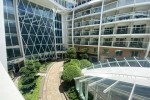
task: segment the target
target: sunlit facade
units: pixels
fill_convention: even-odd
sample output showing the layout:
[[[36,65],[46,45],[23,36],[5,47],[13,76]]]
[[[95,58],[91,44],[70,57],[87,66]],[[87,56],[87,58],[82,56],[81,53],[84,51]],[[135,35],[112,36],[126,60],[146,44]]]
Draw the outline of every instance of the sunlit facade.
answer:
[[[104,61],[107,59],[115,58],[132,57],[136,56],[137,57],[146,57],[150,54],[149,53],[150,29],[149,23],[150,21],[150,1],[148,0],[76,0],[77,2],[74,9],[69,14],[67,18],[68,38],[68,45],[70,46],[74,46],[80,53],[83,48],[88,48],[89,50],[90,60],[95,62],[98,60]]]

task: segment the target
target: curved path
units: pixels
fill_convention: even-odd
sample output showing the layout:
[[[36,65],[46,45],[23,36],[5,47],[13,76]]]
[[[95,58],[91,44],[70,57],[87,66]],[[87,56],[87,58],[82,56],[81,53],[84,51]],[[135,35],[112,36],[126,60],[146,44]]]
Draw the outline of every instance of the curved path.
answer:
[[[61,62],[57,62],[49,69],[45,78],[45,82],[44,83],[42,97],[41,99],[44,100],[66,100],[66,99],[63,93],[60,92],[60,77],[59,75],[60,73],[63,69],[63,61],[59,61]]]

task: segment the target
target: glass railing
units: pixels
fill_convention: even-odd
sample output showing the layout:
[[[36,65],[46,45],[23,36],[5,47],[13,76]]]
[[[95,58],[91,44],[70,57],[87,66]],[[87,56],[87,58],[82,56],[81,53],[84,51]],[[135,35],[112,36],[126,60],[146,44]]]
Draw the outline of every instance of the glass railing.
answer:
[[[75,16],[75,18],[88,15],[95,13],[97,13],[101,12],[101,7],[96,7],[94,8],[88,9],[84,11],[76,13]]]
[[[85,41],[81,41],[80,44],[81,45],[88,45],[88,41],[84,40]]]
[[[71,20],[72,19],[72,15],[68,15],[67,20]]]
[[[89,35],[89,31],[84,31],[80,34],[83,36]]]
[[[89,45],[98,45],[98,41],[89,41]]]
[[[129,33],[134,34],[150,34],[150,26],[146,26],[144,27],[126,27],[122,28],[124,27],[120,28],[116,28],[109,30],[105,29],[107,30],[102,30],[101,33],[101,35],[107,35],[120,34],[131,34]]]
[[[90,33],[90,35],[99,35],[99,30],[91,30]]]
[[[83,21],[79,23],[75,23],[75,27],[85,26],[97,24],[100,24],[100,20],[86,20],[88,21]]]
[[[113,43],[113,46],[118,47],[127,47],[128,46],[128,42],[126,41],[117,41]]]
[[[80,40],[75,40],[75,44],[80,44]]]
[[[104,41],[100,42],[101,44],[101,46],[112,46],[112,41]]]
[[[109,4],[104,5],[104,11],[106,11],[114,8],[118,9],[116,8],[129,5],[141,3],[145,3],[150,2],[150,0],[121,0],[119,1],[117,3],[117,1],[109,3]]]
[[[73,8],[73,4],[69,2],[66,0],[52,0],[54,1],[61,5],[62,6],[68,8]]]

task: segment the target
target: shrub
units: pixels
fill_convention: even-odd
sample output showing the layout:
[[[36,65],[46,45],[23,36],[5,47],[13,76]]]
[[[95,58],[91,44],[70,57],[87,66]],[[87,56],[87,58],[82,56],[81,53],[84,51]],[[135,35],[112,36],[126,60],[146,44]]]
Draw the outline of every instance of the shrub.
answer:
[[[82,52],[80,55],[82,59],[88,59],[89,58],[88,53],[88,49],[86,48],[84,48],[81,50]]]
[[[66,57],[69,59],[67,60],[74,59],[76,58],[76,49],[72,47],[70,47],[66,52]]]
[[[67,92],[67,93],[69,100],[80,100],[77,92],[74,86],[70,88]]]
[[[79,63],[80,62],[76,63],[77,60],[72,60],[69,62],[64,64],[64,71],[67,67],[72,66],[76,66],[80,67]]]
[[[80,68],[82,69],[92,66],[91,62],[85,59],[81,60],[80,61]]]
[[[71,61],[69,62],[77,64],[77,66],[81,67],[80,66],[80,61],[77,59],[71,59]]]
[[[68,81],[68,82],[72,81],[75,77],[79,77],[81,75],[81,71],[79,67],[76,65],[71,65],[67,66],[63,72],[63,77],[64,81]]]

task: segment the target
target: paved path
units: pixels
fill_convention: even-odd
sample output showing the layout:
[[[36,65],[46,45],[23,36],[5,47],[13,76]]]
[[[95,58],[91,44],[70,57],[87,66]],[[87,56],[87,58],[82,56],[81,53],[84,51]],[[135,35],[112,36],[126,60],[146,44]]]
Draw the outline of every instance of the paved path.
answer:
[[[59,89],[60,89],[60,78],[59,74],[61,70],[62,71],[63,69],[62,64],[63,66],[63,61],[59,62],[57,62],[51,67],[47,73],[44,84],[43,88],[42,99],[43,100],[66,100],[66,99],[63,93],[61,93]]]

